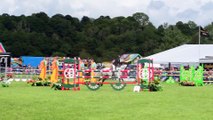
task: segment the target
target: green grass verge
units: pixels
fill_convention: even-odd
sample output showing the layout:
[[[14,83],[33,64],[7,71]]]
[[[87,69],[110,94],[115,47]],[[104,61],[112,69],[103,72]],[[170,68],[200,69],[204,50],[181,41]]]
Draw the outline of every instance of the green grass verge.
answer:
[[[109,85],[105,85],[97,91],[91,91],[86,88],[86,86],[82,86],[80,91],[56,91],[49,88],[51,87],[32,87],[24,82],[13,82],[10,86],[6,88],[0,87],[0,119],[3,120],[72,120],[141,120],[213,120],[213,86],[211,85],[200,87],[184,87],[177,85],[171,85],[163,84],[163,91],[157,92],[147,92],[133,93],[133,85],[127,85],[123,91],[114,91]]]

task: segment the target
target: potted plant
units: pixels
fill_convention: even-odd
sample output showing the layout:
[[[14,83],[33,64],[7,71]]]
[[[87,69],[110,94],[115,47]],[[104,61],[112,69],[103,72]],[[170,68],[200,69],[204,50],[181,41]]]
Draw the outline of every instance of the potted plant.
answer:
[[[186,81],[182,81],[181,80],[180,85],[185,86],[195,86],[195,83],[193,81],[185,80]]]
[[[50,86],[51,82],[50,81],[50,77],[49,77],[45,78],[45,80],[43,81],[43,85],[46,86]]]
[[[4,79],[1,81],[2,87],[9,87],[9,86],[11,83],[9,80],[5,79]]]
[[[162,90],[162,88],[160,84],[160,80],[156,79],[155,80],[150,82],[149,86],[149,90],[152,91],[158,91]]]

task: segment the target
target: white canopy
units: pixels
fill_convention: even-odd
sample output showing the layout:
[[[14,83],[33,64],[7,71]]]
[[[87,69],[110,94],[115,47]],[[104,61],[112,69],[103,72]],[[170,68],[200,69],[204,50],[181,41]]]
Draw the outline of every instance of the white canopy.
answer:
[[[185,44],[165,51],[158,53],[144,58],[154,59],[153,60],[154,63],[167,64],[170,62],[171,63],[198,63],[200,58],[205,58],[207,56],[213,56],[213,44]]]

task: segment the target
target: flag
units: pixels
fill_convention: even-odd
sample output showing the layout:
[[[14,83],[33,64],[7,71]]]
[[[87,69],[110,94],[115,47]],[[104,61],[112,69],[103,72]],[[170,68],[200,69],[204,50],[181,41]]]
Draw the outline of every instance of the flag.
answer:
[[[0,44],[0,53],[6,53],[6,52],[1,42]]]
[[[209,35],[208,31],[204,29],[201,27],[200,28],[200,35],[205,37],[209,37]]]

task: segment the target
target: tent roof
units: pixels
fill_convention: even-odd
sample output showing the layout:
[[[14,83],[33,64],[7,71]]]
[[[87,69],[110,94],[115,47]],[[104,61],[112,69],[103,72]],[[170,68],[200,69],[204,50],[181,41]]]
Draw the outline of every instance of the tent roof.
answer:
[[[200,58],[205,58],[207,56],[213,56],[213,51],[212,53],[213,48],[213,44],[199,44],[201,45],[195,44],[185,44],[180,46],[161,52],[144,58],[146,58],[153,59],[154,63],[169,63],[167,62],[176,63],[198,63]]]
[[[124,62],[127,63],[132,61],[136,58],[139,57],[139,58],[143,57],[139,54],[123,54],[122,56],[121,54],[120,61],[120,62]]]

